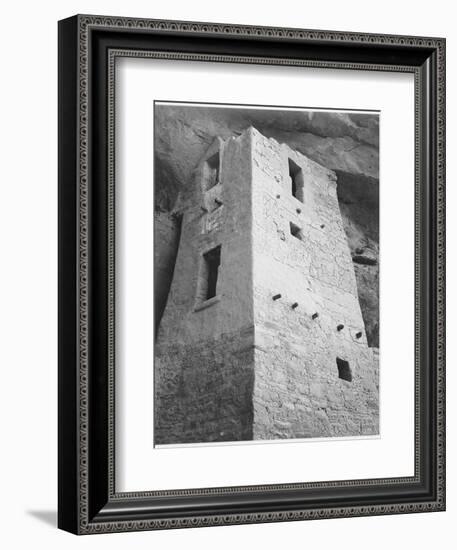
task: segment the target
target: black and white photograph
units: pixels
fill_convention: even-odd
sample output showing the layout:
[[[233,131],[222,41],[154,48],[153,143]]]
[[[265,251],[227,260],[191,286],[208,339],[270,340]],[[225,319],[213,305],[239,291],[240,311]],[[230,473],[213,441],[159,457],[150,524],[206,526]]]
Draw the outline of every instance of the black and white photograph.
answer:
[[[373,5],[361,0],[254,2],[77,0],[33,2],[26,0],[2,4],[2,81],[2,321],[1,547],[7,550],[285,550],[286,545],[323,550],[449,550],[456,531],[457,477],[452,470],[457,451],[457,400],[451,397],[457,382],[457,348],[446,342],[457,330],[457,258],[452,243],[457,231],[456,139],[454,98],[457,92],[457,46],[454,3],[387,0]]]
[[[369,437],[380,436],[379,367],[379,283],[380,261],[379,234],[379,144],[380,112],[251,105],[202,104],[185,102],[154,101],[154,447],[174,445]]]

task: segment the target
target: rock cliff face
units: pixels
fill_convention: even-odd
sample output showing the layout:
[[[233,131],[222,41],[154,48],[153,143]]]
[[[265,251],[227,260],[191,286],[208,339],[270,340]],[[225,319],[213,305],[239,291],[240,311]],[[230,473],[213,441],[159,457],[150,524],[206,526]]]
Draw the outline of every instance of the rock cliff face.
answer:
[[[338,177],[338,199],[349,244],[353,258],[361,307],[370,346],[379,347],[379,292],[379,118],[376,114],[354,113],[283,111],[166,105],[157,104],[155,110],[155,204],[157,220],[155,235],[155,258],[161,272],[156,271],[156,296],[166,296],[173,267],[174,252],[169,248],[177,245],[176,230],[171,216],[179,194],[191,180],[193,171],[199,160],[216,136],[226,139],[234,135],[240,135],[248,126],[253,126],[266,136],[286,144],[322,165],[335,171]]]

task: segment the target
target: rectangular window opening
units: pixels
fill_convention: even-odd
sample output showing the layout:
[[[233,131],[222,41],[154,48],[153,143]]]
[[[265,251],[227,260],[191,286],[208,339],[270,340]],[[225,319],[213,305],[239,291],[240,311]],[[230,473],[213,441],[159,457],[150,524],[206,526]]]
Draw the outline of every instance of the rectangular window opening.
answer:
[[[303,240],[303,234],[301,228],[292,222],[290,222],[290,234],[299,240]]]
[[[220,182],[220,155],[219,150],[205,162],[205,181],[206,183],[205,188],[206,190],[210,189],[216,185]]]
[[[302,170],[293,160],[289,158],[288,160],[289,172],[289,176],[291,180],[291,191],[292,195],[300,201],[304,203],[304,179]]]
[[[336,360],[338,371],[339,378],[351,382],[352,380],[352,373],[350,367],[349,362],[340,358],[337,357]]]
[[[203,302],[217,296],[217,286],[221,255],[221,246],[218,246],[203,254],[202,266],[200,276],[198,298],[200,302]]]

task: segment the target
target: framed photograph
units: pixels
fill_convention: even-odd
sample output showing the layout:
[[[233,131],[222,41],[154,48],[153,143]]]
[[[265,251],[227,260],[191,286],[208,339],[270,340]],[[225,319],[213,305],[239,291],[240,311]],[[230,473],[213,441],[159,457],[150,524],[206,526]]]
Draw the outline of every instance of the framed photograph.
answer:
[[[59,528],[81,534],[435,511],[445,510],[444,293],[445,39],[79,15],[59,21]]]

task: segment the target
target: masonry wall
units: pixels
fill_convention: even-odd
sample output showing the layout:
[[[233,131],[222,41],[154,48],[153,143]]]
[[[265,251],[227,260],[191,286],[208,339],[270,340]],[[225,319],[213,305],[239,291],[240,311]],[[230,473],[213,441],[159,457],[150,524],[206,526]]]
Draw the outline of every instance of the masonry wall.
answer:
[[[196,168],[192,187],[187,195],[180,197],[179,212],[183,217],[180,243],[176,261],[173,280],[158,334],[155,349],[155,444],[252,439],[252,395],[254,379],[254,327],[252,293],[252,221],[250,139],[249,133],[226,141],[216,140]],[[206,301],[199,300],[198,292],[203,253],[219,245],[222,247],[216,297]],[[205,191],[206,162],[220,149],[220,183]]]
[[[182,217],[182,229],[172,284],[158,334],[155,352],[155,444],[291,438],[373,435],[379,433],[377,354],[368,346],[359,303],[353,265],[338,205],[335,173],[250,128],[237,138],[215,141],[197,167],[189,191],[180,197],[178,212]],[[203,253],[221,245],[221,259],[216,296],[207,300],[199,298]],[[300,200],[292,195],[289,160],[300,170],[303,187]],[[220,151],[220,182],[206,189],[207,181],[211,176],[207,163]],[[339,376],[337,358],[348,363],[351,381]],[[291,222],[299,231],[298,238],[291,234]]]
[[[373,357],[373,351],[368,347],[358,297],[354,271],[337,201],[335,174],[286,147],[254,131],[253,136],[253,226],[255,357],[254,414],[254,439],[368,435],[377,434],[379,430],[378,399],[378,376]],[[304,180],[303,203],[292,195],[288,158],[301,168]],[[340,379],[336,361],[337,357],[348,362],[352,373],[352,382]],[[290,222],[300,228],[301,240],[291,235]]]

